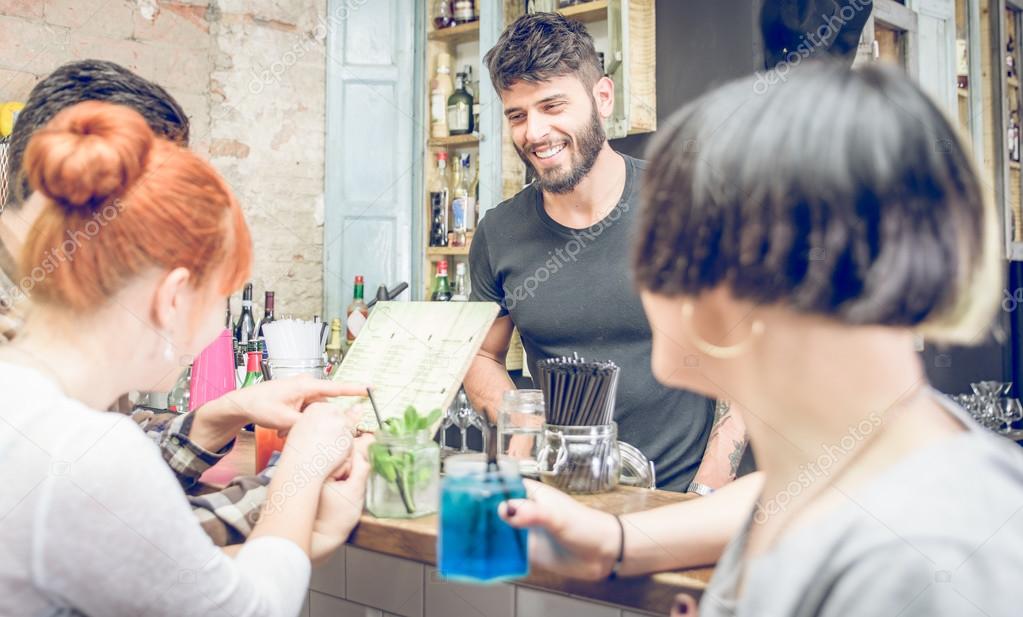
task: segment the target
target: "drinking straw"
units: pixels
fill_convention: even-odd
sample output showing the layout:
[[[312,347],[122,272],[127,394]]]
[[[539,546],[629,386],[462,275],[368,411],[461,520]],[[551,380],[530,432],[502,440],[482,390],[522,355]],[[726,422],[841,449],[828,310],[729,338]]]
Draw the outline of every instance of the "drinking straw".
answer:
[[[414,509],[408,499],[401,482],[400,482],[396,476],[396,485],[403,503],[408,513],[413,515]],[[367,394],[378,424],[382,431],[384,425],[380,414],[372,394],[371,388],[367,387]],[[389,447],[387,447],[387,452],[388,456],[393,456],[393,455]]]

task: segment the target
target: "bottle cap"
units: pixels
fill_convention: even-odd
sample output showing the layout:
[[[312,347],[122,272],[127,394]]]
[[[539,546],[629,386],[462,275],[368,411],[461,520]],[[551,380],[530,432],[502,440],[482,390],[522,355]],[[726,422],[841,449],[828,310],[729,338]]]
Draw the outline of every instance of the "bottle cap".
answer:
[[[456,274],[464,274],[465,272],[465,263],[463,262],[458,262],[456,265]]]
[[[356,275],[355,278],[355,284],[364,284],[364,279],[362,275]]]
[[[446,276],[448,273],[448,268],[446,259],[438,262],[437,272],[437,276]]]
[[[448,157],[448,153],[445,151],[441,151],[437,153],[437,157],[438,161],[447,161]]]

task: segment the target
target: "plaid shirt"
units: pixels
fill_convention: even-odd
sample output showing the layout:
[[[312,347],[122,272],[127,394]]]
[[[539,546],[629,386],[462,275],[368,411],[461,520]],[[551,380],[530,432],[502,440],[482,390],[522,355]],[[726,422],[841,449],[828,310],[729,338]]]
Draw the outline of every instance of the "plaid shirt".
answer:
[[[233,440],[217,452],[210,452],[189,439],[194,413],[156,412],[141,408],[132,412],[131,417],[159,447],[162,455],[188,496],[192,509],[203,528],[216,544],[222,546],[244,542],[254,527],[266,498],[267,486],[272,478],[276,460],[272,460],[267,469],[257,476],[238,476],[222,489],[210,492],[200,492],[204,488],[199,482],[200,476],[228,453],[233,445]]]

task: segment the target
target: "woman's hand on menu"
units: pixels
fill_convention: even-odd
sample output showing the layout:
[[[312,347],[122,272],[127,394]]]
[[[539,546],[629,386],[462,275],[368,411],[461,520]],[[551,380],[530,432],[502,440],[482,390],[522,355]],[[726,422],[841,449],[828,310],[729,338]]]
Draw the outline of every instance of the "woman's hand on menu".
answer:
[[[355,441],[355,430],[350,419],[343,410],[334,404],[319,402],[308,405],[290,430],[278,465],[301,469],[304,475],[321,482],[341,474],[352,454]]]
[[[528,499],[511,500],[501,505],[500,516],[515,528],[530,528],[530,561],[543,569],[571,577],[589,580],[599,580],[608,576],[617,558],[620,547],[620,528],[613,515],[585,506],[558,490],[534,481],[526,480]]]
[[[365,435],[356,439],[352,455],[344,465],[342,476],[338,479],[328,478],[323,485],[313,529],[310,558],[316,563],[326,559],[345,542],[359,521],[363,510],[367,483],[371,467],[368,461],[368,446],[373,440],[372,436]]]
[[[342,384],[328,380],[318,380],[305,376],[263,382],[251,387],[233,391],[204,405],[196,410],[189,439],[210,451],[218,451],[232,439],[243,426],[251,423],[285,433],[297,422],[305,408],[312,403],[336,396],[366,396],[366,388]]]

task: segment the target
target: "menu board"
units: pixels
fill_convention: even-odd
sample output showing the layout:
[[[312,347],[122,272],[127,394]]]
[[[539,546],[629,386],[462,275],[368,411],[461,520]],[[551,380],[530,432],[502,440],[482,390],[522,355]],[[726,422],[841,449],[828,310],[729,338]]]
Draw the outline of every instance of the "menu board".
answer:
[[[499,311],[498,304],[482,302],[378,302],[339,367],[331,374],[331,379],[345,384],[371,387],[381,418],[399,417],[411,404],[423,415],[435,409],[446,410],[455,397],[467,371]],[[362,419],[359,426],[371,430],[377,427],[374,413],[366,397],[339,397],[332,400],[347,410],[359,405]]]

